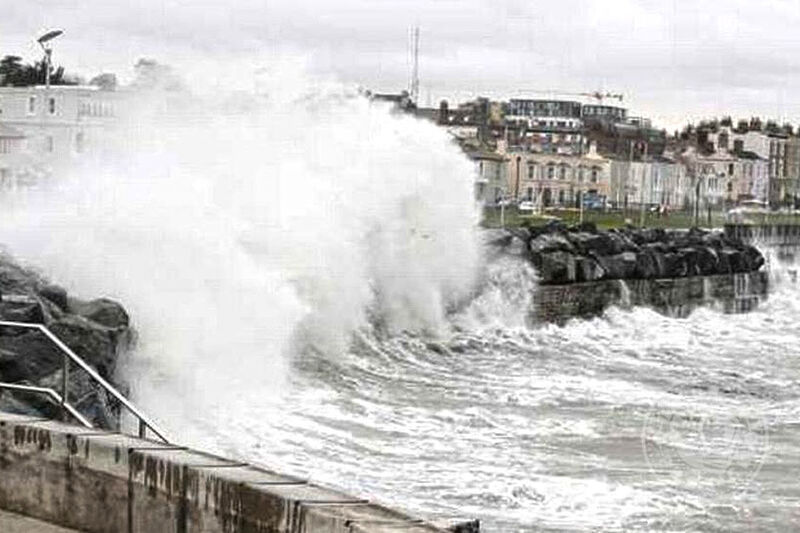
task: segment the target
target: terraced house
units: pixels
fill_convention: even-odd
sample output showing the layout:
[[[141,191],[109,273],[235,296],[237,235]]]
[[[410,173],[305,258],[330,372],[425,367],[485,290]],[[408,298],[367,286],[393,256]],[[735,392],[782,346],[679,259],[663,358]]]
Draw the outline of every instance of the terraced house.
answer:
[[[114,91],[105,91],[96,87],[78,86],[35,86],[31,87],[0,87],[0,170],[2,185],[7,188],[14,188],[51,174],[57,164],[78,157],[99,142],[103,134],[103,129],[115,120],[120,94]]]
[[[520,201],[530,201],[543,208],[556,206],[563,207],[578,207],[581,197],[592,197],[603,203],[609,196],[610,161],[597,153],[592,145],[584,155],[549,153],[540,153],[523,150],[514,150],[506,151],[506,147],[502,142],[497,150],[507,157],[508,190],[511,198]]]

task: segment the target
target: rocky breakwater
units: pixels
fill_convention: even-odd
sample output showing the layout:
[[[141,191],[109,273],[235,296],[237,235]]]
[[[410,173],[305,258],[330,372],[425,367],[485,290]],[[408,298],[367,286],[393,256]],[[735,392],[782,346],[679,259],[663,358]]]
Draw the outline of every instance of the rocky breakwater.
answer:
[[[539,228],[530,228],[515,234],[524,241],[529,258],[538,270],[541,284],[558,284],[611,280],[679,278],[694,276],[706,276],[753,272],[764,266],[764,257],[758,249],[739,240],[731,239],[721,232],[701,230],[627,229],[599,231],[591,224],[568,228],[557,223]]]
[[[114,374],[119,356],[132,345],[133,335],[128,315],[121,305],[104,298],[86,301],[71,296],[62,288],[53,284],[32,270],[21,267],[6,255],[0,255],[0,320],[7,321],[43,324],[108,381],[114,384]],[[23,384],[51,388],[60,393],[62,374],[62,354],[41,332],[10,327],[0,327],[0,382]],[[119,420],[119,406],[83,372],[71,365],[68,387],[70,403],[98,428],[115,429]],[[43,416],[54,418],[60,416],[60,410],[53,401],[40,394],[4,390],[0,389],[0,410],[16,413]]]
[[[754,299],[766,293],[766,275],[760,270],[766,261],[758,249],[742,241],[728,237],[722,232],[697,229],[686,230],[640,229],[629,228],[600,231],[591,223],[569,228],[557,222],[546,226],[510,230],[514,238],[505,237],[506,250],[515,250],[533,263],[539,275],[539,289],[533,314],[538,319],[560,319],[571,316],[596,314],[613,304],[648,305],[675,315],[685,315],[698,304],[711,300],[723,300],[732,302],[731,310],[748,310],[756,303]],[[514,240],[518,243],[517,247],[509,246]]]

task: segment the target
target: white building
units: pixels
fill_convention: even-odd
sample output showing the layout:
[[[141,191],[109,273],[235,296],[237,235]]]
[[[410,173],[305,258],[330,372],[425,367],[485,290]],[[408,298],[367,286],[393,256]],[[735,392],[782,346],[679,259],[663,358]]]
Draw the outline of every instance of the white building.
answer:
[[[51,173],[57,164],[80,155],[99,142],[104,128],[114,121],[117,114],[121,93],[113,91],[104,91],[95,87],[77,86],[0,87],[0,126],[13,135],[22,135],[22,141],[6,140],[7,150],[15,152],[13,160],[5,154],[0,155],[6,162],[2,164],[7,178],[17,180],[20,176]]]
[[[609,171],[610,161],[598,154],[592,144],[587,154],[580,155],[530,152],[526,150],[510,151],[507,155],[509,194],[516,201],[531,201],[542,208],[551,207],[573,207],[578,205],[581,197],[591,197],[603,202],[609,197]]]
[[[502,199],[508,198],[507,183],[507,158],[500,154],[492,152],[479,151],[468,154],[475,166],[475,200],[484,205],[494,205]]]
[[[25,134],[21,131],[6,125],[0,122],[0,189],[10,189],[15,187],[24,179],[20,172],[26,165],[26,141]]]
[[[742,174],[736,191],[738,200],[756,200],[762,202],[768,202],[770,189],[769,170],[769,161],[756,156],[751,158],[742,158]]]
[[[679,209],[686,205],[687,192],[690,187],[686,174],[684,166],[666,158],[660,158],[641,161],[615,160],[611,161],[610,198],[613,205],[618,208],[629,206],[660,206]]]

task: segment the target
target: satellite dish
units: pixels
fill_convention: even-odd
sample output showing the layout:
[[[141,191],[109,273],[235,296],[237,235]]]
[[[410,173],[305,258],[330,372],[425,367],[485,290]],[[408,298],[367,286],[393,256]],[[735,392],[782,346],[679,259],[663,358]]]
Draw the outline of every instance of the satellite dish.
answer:
[[[51,40],[63,34],[63,30],[53,30],[49,32],[40,37],[37,41],[41,44],[42,44]]]

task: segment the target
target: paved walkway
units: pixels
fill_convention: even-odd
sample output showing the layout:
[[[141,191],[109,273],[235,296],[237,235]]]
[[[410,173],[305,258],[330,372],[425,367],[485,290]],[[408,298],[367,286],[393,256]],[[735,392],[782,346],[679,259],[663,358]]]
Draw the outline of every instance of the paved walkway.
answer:
[[[67,529],[53,525],[6,511],[0,510],[0,532],[5,533],[80,533],[71,529]]]

